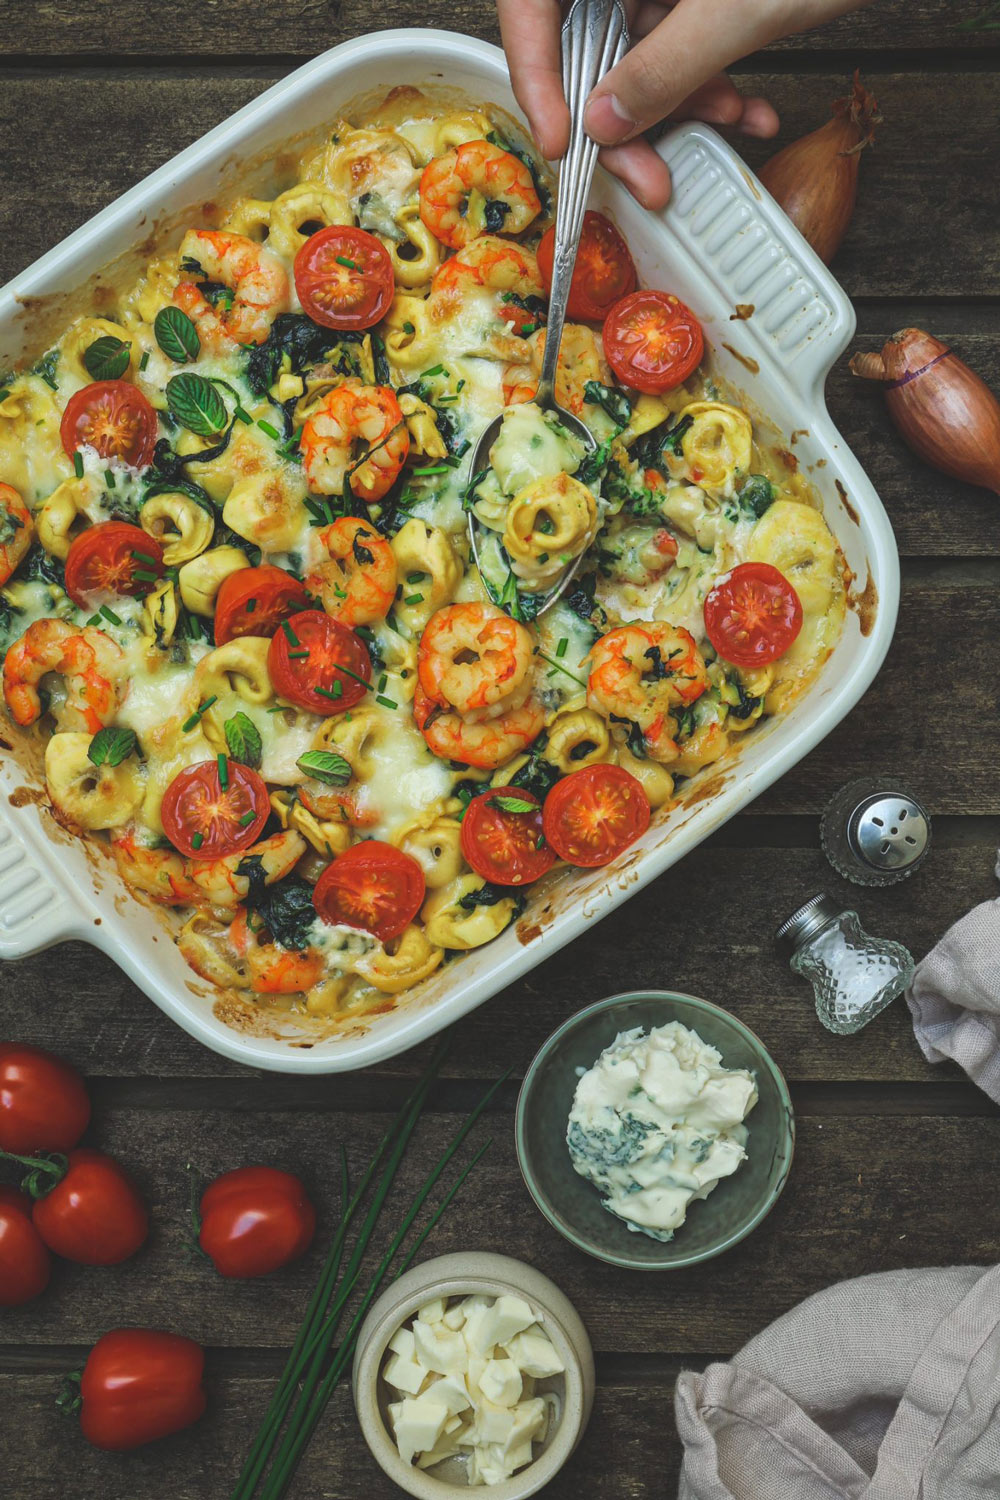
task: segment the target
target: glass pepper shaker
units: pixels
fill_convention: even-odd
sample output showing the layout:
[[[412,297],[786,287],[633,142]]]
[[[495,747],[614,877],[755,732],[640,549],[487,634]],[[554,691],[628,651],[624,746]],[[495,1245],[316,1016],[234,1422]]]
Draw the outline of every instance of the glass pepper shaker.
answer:
[[[910,877],[926,859],[930,846],[932,819],[924,806],[896,777],[883,775],[858,778],[841,788],[824,810],[820,828],[821,845],[830,863],[839,874],[856,885],[886,886]]]
[[[871,936],[863,928],[856,911],[842,911],[831,897],[821,894],[813,897],[780,925],[775,938],[793,949],[789,963],[793,971],[812,981],[818,1018],[831,1032],[849,1035],[862,1029],[904,991],[913,977],[914,963],[910,953],[899,943]]]

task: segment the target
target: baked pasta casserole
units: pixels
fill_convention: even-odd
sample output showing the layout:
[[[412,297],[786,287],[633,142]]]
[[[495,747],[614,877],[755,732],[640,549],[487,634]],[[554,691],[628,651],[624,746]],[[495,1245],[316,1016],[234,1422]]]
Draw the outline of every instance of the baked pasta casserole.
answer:
[[[554,189],[511,123],[478,107],[443,108],[414,89],[397,89],[361,119],[339,121],[273,199],[242,198],[187,232],[109,307],[77,319],[31,369],[7,374],[0,388],[0,611],[5,709],[17,727],[42,726],[47,797],[62,827],[106,839],[124,882],[144,899],[182,909],[177,941],[191,967],[216,985],[333,1022],[384,1007],[454,955],[489,942],[513,922],[531,885],[559,862],[596,867],[615,859],[696,775],[797,700],[835,645],[845,614],[844,558],[801,476],[758,439],[751,419],[704,370],[702,328],[668,288],[639,289],[630,250],[608,218],[588,213],[561,352],[557,399],[593,432],[593,452],[533,402],[545,342]],[[468,472],[477,436],[498,413],[506,413],[487,470]],[[481,538],[481,573],[470,553],[470,514]],[[571,566],[577,572],[554,603],[549,595]]]

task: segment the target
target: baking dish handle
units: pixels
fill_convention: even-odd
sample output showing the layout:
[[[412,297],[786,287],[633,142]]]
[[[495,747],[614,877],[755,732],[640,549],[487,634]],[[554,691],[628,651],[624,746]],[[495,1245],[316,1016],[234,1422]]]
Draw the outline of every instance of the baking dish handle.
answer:
[[[0,802],[0,960],[25,957],[74,936],[83,936],[80,908],[54,876],[49,861],[40,857],[32,842],[30,826],[24,820],[24,814],[12,813]],[[39,837],[45,838],[44,831],[38,828]]]
[[[797,391],[821,399],[828,371],[853,337],[857,321],[848,296],[750,170],[709,126],[694,122],[674,128],[660,140],[656,148],[671,170],[674,191],[664,217],[670,229],[732,307],[733,329],[742,324],[748,338],[758,346],[771,369],[776,369]]]

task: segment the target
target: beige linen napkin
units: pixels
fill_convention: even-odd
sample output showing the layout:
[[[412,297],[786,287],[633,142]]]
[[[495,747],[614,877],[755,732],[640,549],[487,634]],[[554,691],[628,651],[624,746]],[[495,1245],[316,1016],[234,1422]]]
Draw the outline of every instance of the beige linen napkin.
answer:
[[[1000,898],[980,904],[954,924],[917,967],[907,997],[918,1043],[930,1063],[952,1058],[996,1102],[1000,1103]],[[1000,860],[996,871],[1000,878]]]
[[[840,1283],[806,1300],[761,1333],[727,1364],[713,1364],[702,1374],[683,1372],[678,1380],[675,1403],[678,1430],[686,1448],[678,1500],[988,1500],[1000,1494],[1000,1266],[891,1271]]]

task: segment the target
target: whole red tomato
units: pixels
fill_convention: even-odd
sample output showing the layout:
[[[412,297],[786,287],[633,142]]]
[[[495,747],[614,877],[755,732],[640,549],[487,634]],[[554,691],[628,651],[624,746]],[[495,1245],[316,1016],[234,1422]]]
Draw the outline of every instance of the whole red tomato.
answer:
[[[202,1416],[207,1400],[202,1383],[205,1356],[200,1346],[188,1338],[162,1331],[120,1328],[104,1335],[92,1349],[82,1374],[80,1423],[84,1437],[97,1448],[115,1451],[132,1449],[186,1428]]]
[[[148,1235],[148,1213],[135,1184],[122,1167],[108,1155],[86,1148],[69,1152],[67,1169],[57,1184],[35,1202],[32,1218],[36,1229],[48,1248],[65,1258],[82,1264],[111,1265],[127,1259],[139,1249]]]
[[[51,1261],[49,1253],[32,1221],[32,1201],[28,1196],[9,1186],[0,1186],[0,1306],[9,1307],[24,1305],[44,1291],[50,1279]]]
[[[0,1043],[0,1150],[28,1155],[40,1151],[68,1151],[77,1145],[90,1120],[90,1103],[82,1078],[72,1066],[43,1049],[15,1043]]]
[[[271,1167],[259,1166],[234,1170],[215,1179],[202,1197],[200,1209],[202,1223],[199,1238],[201,1249],[211,1258],[218,1272],[227,1278],[247,1278],[268,1274],[304,1254],[313,1239],[317,1215],[301,1181],[293,1175]]]

